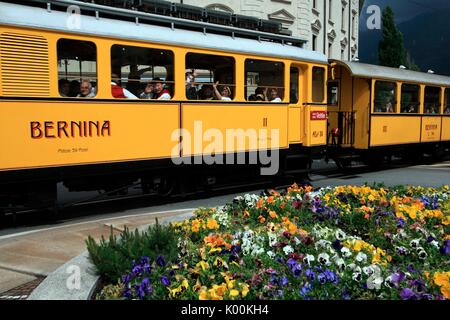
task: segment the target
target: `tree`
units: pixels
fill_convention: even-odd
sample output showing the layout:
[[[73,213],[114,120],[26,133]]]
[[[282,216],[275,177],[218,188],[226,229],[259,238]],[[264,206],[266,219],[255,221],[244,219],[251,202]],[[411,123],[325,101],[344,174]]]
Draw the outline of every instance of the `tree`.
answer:
[[[394,20],[394,13],[392,9],[388,6],[383,11],[382,19],[383,29],[383,36],[379,44],[378,54],[379,56],[379,64],[383,66],[392,67],[398,68],[401,65],[407,66],[407,53],[404,46],[403,38],[402,34],[397,27]]]

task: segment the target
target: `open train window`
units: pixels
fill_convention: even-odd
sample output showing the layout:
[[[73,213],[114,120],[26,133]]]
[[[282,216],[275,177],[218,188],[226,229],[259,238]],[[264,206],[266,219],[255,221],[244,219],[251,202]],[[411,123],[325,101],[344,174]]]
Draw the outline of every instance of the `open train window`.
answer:
[[[117,45],[113,45],[111,49],[111,60],[112,80],[111,87],[113,98],[132,98],[149,99],[170,100],[174,94],[174,56],[173,52],[166,50],[132,46]]]
[[[444,110],[444,114],[450,115],[450,89],[448,88],[446,89],[445,90],[445,97]]]
[[[319,103],[323,103],[325,98],[325,69],[320,67],[313,67],[312,72],[313,72],[312,77],[312,98],[313,102]]]
[[[328,101],[328,105],[335,106],[337,106],[339,102],[339,83],[337,82],[329,82],[328,85],[328,95],[327,93]]]
[[[186,54],[186,98],[189,100],[214,100],[229,101],[233,100],[235,93],[235,62],[234,58],[224,56],[192,53]]]
[[[69,97],[92,98],[96,96],[97,88],[97,56],[96,45],[92,42],[67,39],[60,39],[57,43],[58,80],[59,94],[63,97]]]
[[[297,104],[299,100],[299,77],[300,73],[299,68],[295,67],[291,67],[290,70],[290,104]]]
[[[425,86],[424,113],[427,114],[440,114],[441,102],[441,88],[437,87],[433,87],[427,86],[426,88]]]
[[[419,113],[420,103],[420,87],[419,85],[407,84],[402,84],[401,99],[401,113]]]
[[[246,82],[245,89],[246,99],[249,101],[259,101],[282,102],[284,98],[284,64],[280,62],[262,60],[248,59],[245,62],[245,76]]]
[[[374,112],[395,113],[396,111],[396,107],[397,103],[396,99],[397,95],[397,87],[396,83],[392,82],[380,81],[376,81],[375,85],[374,108]]]

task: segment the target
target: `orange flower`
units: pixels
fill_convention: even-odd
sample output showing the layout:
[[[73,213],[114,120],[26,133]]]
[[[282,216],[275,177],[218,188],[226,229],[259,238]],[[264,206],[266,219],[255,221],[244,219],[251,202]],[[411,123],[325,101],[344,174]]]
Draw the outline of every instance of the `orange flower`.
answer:
[[[267,198],[266,202],[270,204],[274,202],[274,200],[273,196],[271,196]]]
[[[249,217],[250,216],[250,212],[249,214],[248,210],[244,210],[244,214],[243,212],[244,217]]]
[[[219,226],[216,220],[214,219],[208,219],[207,224],[208,229],[219,229]]]
[[[263,205],[263,198],[260,198],[257,203],[257,208],[261,208]]]
[[[275,211],[270,211],[269,214],[272,219],[274,219],[278,217]]]
[[[262,224],[267,220],[262,216],[260,215],[258,218],[259,222]]]
[[[365,219],[369,220],[370,216],[367,212],[364,216],[364,220]]]
[[[285,208],[286,204],[285,202],[284,202],[280,204],[280,208],[283,209]]]

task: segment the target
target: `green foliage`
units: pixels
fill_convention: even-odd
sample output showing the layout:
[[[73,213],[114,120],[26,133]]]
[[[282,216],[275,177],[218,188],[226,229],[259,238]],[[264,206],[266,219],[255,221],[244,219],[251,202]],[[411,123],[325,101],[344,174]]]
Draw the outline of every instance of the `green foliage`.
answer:
[[[403,36],[397,27],[394,20],[394,12],[388,5],[383,12],[382,18],[383,28],[383,37],[379,44],[379,61],[380,65],[384,66],[397,68],[401,65],[407,65],[406,52],[404,47]]]
[[[90,235],[86,241],[87,247],[91,260],[97,268],[100,275],[107,281],[116,284],[122,275],[130,269],[130,261],[141,259],[144,255],[148,257],[153,261],[160,255],[163,255],[167,261],[174,261],[177,257],[177,237],[174,229],[172,225],[166,226],[162,226],[156,220],[156,224],[149,227],[146,231],[142,232],[136,230],[132,232],[127,228],[118,236],[113,234],[112,229],[108,240],[102,236],[98,244]]]

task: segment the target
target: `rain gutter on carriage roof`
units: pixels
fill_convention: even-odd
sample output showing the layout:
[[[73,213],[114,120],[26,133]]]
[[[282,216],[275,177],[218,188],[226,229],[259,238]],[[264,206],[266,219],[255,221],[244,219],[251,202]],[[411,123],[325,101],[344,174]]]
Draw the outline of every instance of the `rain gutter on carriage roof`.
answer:
[[[257,55],[282,59],[290,59],[322,64],[327,64],[327,57],[321,53],[304,49],[286,44],[235,37],[216,34],[185,30],[141,23],[137,24],[133,22],[88,16],[81,16],[81,22],[78,29],[71,29],[67,27],[68,13],[57,11],[49,11],[45,9],[15,4],[0,2],[0,24],[50,30],[78,34],[148,42],[194,48]],[[156,16],[150,14],[131,11],[138,15]],[[63,1],[69,3],[77,3],[77,1]],[[131,10],[115,9],[128,12]]]
[[[421,83],[430,85],[445,86],[450,86],[450,77],[448,76],[439,75],[428,73],[414,71],[397,68],[393,68],[356,62],[352,62],[336,60],[330,60],[330,63],[345,67],[350,71],[352,75],[356,77],[376,79],[382,79],[396,81]]]

